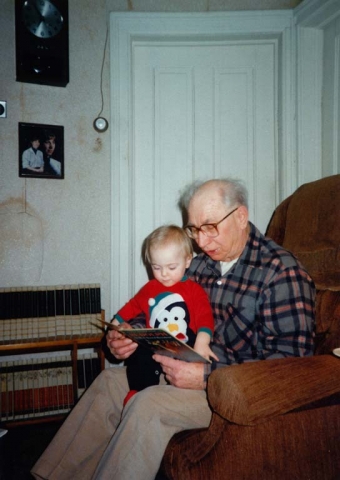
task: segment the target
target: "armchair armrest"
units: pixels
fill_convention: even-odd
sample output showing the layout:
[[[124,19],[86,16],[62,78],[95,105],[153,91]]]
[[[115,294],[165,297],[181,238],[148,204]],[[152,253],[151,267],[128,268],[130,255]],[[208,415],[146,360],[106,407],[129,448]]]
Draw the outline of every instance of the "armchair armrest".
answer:
[[[287,358],[246,363],[218,369],[211,374],[208,381],[208,398],[211,408],[219,415],[231,422],[242,425],[253,425],[264,422],[271,417],[285,413],[334,394],[340,391],[340,359],[330,355],[319,355],[321,356]]]

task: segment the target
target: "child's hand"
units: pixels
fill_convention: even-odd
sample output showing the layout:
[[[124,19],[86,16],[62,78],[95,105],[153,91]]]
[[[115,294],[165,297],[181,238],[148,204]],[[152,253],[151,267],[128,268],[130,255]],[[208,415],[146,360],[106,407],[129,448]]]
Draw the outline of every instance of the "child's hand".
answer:
[[[210,348],[209,343],[207,343],[207,334],[204,334],[204,338],[200,332],[197,336],[194,346],[194,350],[202,356],[208,360],[213,359],[217,361],[219,361],[219,359],[216,355]],[[210,342],[210,338],[209,336],[209,340]]]
[[[125,322],[119,322],[114,316],[114,318],[111,323],[121,328],[122,329],[131,329],[132,327],[129,323]]]

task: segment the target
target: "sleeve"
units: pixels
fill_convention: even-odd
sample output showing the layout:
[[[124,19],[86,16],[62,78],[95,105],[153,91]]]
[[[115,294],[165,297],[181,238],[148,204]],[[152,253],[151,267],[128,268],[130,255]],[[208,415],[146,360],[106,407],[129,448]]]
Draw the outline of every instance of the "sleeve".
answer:
[[[50,165],[53,170],[56,174],[60,176],[61,174],[61,163],[58,161],[54,159],[50,159]]]
[[[128,322],[135,317],[139,315],[142,311],[140,304],[139,306],[138,297],[137,299],[136,296],[130,300],[117,312],[115,316],[120,323],[124,322]]]
[[[310,276],[299,266],[294,266],[281,271],[266,287],[262,292],[260,300],[258,330],[259,339],[257,353],[258,359],[279,358],[294,356],[307,356],[313,354],[314,342],[315,288]]]
[[[145,307],[145,300],[148,296],[149,288],[147,283],[145,286],[141,288],[139,292],[131,299],[117,312],[115,316],[119,322],[128,322],[138,316],[142,313],[144,313]]]
[[[203,287],[192,281],[192,303],[194,314],[195,321],[195,325],[197,332],[204,331],[212,336],[214,331],[214,320],[212,310],[210,303],[209,298]]]
[[[39,159],[39,167],[42,167],[44,164],[43,155],[42,151],[38,150],[37,154]]]
[[[29,150],[25,150],[22,155],[22,168],[27,168],[29,165]]]

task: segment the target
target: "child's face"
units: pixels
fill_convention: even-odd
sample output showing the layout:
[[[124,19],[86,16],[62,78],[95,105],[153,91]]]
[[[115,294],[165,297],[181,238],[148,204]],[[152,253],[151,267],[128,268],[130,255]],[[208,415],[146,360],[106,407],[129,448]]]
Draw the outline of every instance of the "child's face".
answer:
[[[172,286],[181,280],[184,274],[186,269],[190,264],[192,257],[191,255],[186,255],[183,248],[176,244],[169,244],[171,245],[162,246],[157,248],[153,247],[150,252],[151,262],[151,267],[155,278],[165,286]]]

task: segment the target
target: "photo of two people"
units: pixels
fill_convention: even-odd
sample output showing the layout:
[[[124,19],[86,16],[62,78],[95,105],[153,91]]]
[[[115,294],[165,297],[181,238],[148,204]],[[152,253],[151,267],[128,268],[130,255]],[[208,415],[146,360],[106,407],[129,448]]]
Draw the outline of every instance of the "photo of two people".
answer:
[[[26,177],[60,179],[64,179],[64,127],[60,126],[37,124],[19,123],[19,177]]]

